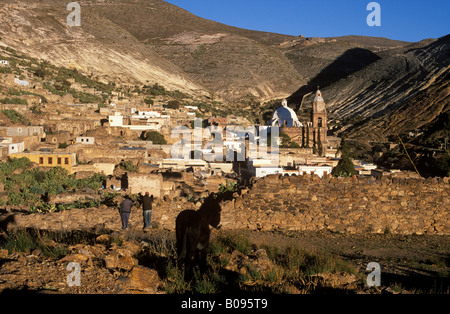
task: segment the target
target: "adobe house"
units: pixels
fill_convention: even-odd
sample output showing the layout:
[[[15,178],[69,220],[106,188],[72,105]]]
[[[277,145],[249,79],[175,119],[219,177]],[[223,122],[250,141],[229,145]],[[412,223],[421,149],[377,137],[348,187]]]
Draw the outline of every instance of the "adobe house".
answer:
[[[92,145],[95,143],[95,139],[94,137],[80,136],[78,137],[76,137],[75,143],[79,144],[83,144]]]
[[[9,155],[9,148],[8,146],[4,144],[0,144],[0,159],[2,160],[6,160]],[[1,185],[1,181],[0,183]]]
[[[36,136],[38,136],[45,137],[44,128],[43,126],[15,126],[13,127],[0,127],[0,136],[15,137]]]
[[[67,131],[61,131],[56,133],[47,135],[46,140],[46,142],[54,144],[60,144],[70,142],[71,138],[71,136],[69,132]]]
[[[11,154],[9,158],[21,158],[26,157],[32,162],[37,164],[41,167],[61,167],[67,170],[71,174],[73,174],[73,168],[76,164],[76,154],[72,153],[62,153],[40,152],[32,152],[30,153],[21,153]]]

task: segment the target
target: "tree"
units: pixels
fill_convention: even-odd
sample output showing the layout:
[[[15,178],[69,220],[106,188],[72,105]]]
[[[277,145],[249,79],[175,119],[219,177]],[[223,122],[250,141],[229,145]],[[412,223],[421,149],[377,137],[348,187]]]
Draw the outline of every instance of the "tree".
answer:
[[[318,144],[317,144],[318,146],[317,151],[320,157],[321,156],[323,155],[323,146],[321,141],[321,137],[320,128],[318,130]]]
[[[144,99],[145,104],[149,105],[153,105],[154,103],[153,99],[152,99],[149,97],[148,97]]]
[[[148,131],[145,133],[144,140],[153,142],[153,144],[159,145],[163,145],[167,144],[167,143],[163,135],[160,133],[156,131]]]
[[[167,108],[171,109],[175,109],[178,110],[180,108],[181,104],[181,102],[177,100],[172,100],[168,102],[167,107]]]
[[[309,124],[307,124],[306,131],[306,143],[305,148],[309,148],[310,137],[309,130]]]
[[[342,155],[340,160],[336,167],[334,167],[332,171],[332,175],[339,177],[349,177],[355,175],[356,175],[356,171],[354,167],[353,163],[350,157],[350,148],[343,137],[338,152],[340,151]]]

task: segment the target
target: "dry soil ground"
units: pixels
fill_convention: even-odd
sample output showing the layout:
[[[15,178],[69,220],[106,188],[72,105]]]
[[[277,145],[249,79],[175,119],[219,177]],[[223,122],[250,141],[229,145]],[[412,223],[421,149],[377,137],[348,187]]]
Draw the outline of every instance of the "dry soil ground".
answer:
[[[381,267],[381,287],[378,292],[388,291],[390,293],[450,293],[449,282],[450,256],[450,236],[418,235],[369,234],[365,235],[352,235],[339,233],[323,232],[305,233],[257,232],[241,231],[255,245],[275,245],[281,248],[294,245],[303,248],[307,251],[329,253],[339,256],[348,261],[362,274],[369,274],[365,270],[369,262],[378,262]],[[67,287],[66,280],[69,273],[66,268],[68,263],[62,260],[45,258],[37,253],[12,253],[0,260],[0,292],[11,292],[72,293],[78,294],[105,293],[130,293],[130,288],[126,276],[119,272],[106,269],[99,263],[91,263],[82,267],[83,284],[79,287]],[[156,230],[146,233],[139,230],[133,230],[120,236],[126,238],[131,238],[140,242],[150,241],[153,237],[173,239],[173,233],[168,231]],[[213,231],[213,237],[217,235],[217,231]]]

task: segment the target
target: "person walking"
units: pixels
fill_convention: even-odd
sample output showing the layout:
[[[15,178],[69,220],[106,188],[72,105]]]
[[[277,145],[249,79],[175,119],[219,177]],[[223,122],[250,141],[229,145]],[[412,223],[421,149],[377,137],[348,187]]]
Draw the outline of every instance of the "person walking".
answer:
[[[125,230],[128,228],[129,220],[130,215],[132,206],[134,205],[129,196],[127,195],[126,195],[120,206],[120,212],[122,223],[122,229]]]
[[[151,195],[150,197],[149,192],[146,192],[142,200],[144,225],[144,229],[147,229],[151,227],[151,215],[152,211],[153,195]]]

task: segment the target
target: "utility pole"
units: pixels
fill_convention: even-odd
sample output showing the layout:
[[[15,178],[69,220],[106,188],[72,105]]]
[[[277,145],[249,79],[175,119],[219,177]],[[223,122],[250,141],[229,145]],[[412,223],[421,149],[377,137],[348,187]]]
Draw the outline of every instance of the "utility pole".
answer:
[[[417,168],[410,156],[402,140],[398,134],[396,134],[401,143],[404,150],[408,158],[412,164],[415,170],[420,177],[420,173]]]

